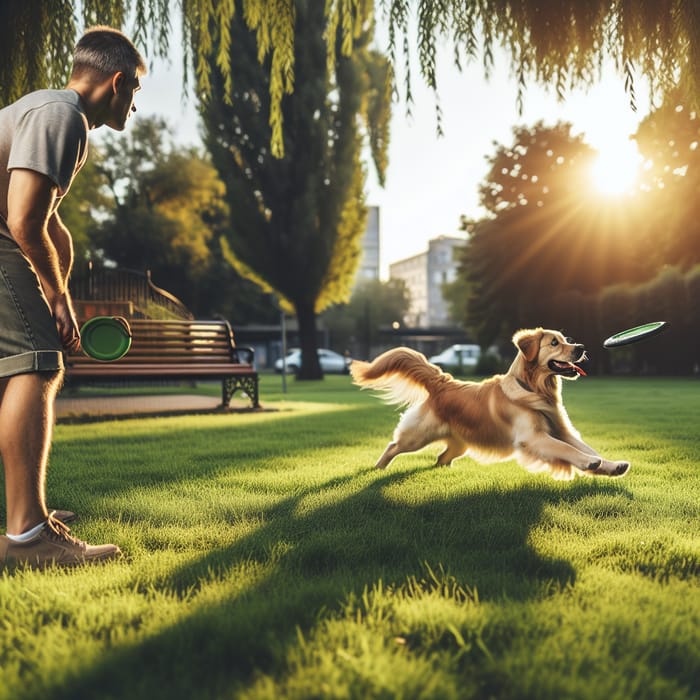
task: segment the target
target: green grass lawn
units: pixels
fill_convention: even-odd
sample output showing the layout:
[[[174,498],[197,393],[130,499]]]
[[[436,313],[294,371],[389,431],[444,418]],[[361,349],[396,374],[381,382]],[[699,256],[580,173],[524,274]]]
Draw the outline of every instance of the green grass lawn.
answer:
[[[568,412],[585,439],[611,459],[630,459],[632,472],[619,480],[583,479],[564,483],[529,474],[514,462],[484,466],[463,458],[450,468],[432,468],[439,447],[398,458],[384,473],[371,469],[397,421],[397,412],[338,376],[317,384],[289,381],[289,392],[282,396],[280,378],[268,374],[261,379],[261,403],[277,411],[125,420],[57,426],[49,479],[50,504],[80,513],[74,532],[90,542],[116,541],[126,553],[120,562],[77,570],[3,572],[0,576],[0,698],[102,699],[217,698],[507,698],[673,699],[700,698],[700,381],[688,379],[586,379],[564,386]]]

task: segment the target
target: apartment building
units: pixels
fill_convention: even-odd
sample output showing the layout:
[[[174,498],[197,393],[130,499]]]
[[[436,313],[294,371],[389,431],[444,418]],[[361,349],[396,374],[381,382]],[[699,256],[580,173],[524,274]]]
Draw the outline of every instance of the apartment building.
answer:
[[[360,262],[355,280],[356,285],[363,281],[372,280],[378,280],[380,276],[380,231],[379,210],[379,206],[368,206],[368,212],[366,230],[361,243],[362,249],[362,257]]]
[[[390,279],[403,279],[409,291],[411,300],[409,312],[403,322],[408,326],[416,328],[441,327],[449,325],[449,308],[443,297],[442,290],[444,284],[454,281],[457,273],[459,249],[465,245],[465,239],[447,236],[440,236],[428,242],[428,251],[390,264],[389,269]]]

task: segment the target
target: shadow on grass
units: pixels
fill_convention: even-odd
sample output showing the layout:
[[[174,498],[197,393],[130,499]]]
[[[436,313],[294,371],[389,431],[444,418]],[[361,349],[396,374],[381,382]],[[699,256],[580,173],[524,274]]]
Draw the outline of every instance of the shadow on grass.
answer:
[[[88,672],[51,690],[51,697],[208,698],[235,697],[235,690],[245,686],[259,673],[283,674],[286,651],[298,643],[297,628],[306,634],[327,611],[337,609],[351,592],[359,593],[377,582],[403,584],[409,576],[423,576],[426,564],[436,570],[441,567],[471,588],[477,588],[481,600],[528,600],[552,586],[556,590],[575,581],[575,571],[566,560],[545,558],[531,548],[528,533],[540,522],[545,506],[577,501],[606,489],[594,481],[576,482],[566,491],[537,479],[514,490],[495,490],[456,496],[410,506],[393,502],[386,492],[404,481],[423,478],[423,471],[395,471],[338,477],[286,499],[264,512],[266,524],[253,534],[231,546],[204,553],[200,558],[169,573],[156,586],[184,597],[211,582],[225,580],[238,566],[256,564],[266,572],[255,586],[215,604],[193,606],[192,614],[138,645],[113,650]],[[344,500],[314,510],[301,508],[304,497],[326,490],[341,488],[358,480],[365,482],[373,474],[377,476]]]
[[[528,600],[575,582],[575,572],[569,561],[544,556],[530,546],[530,532],[542,522],[544,509],[609,492],[611,483],[584,479],[564,487],[536,477],[520,486],[437,496],[410,505],[392,498],[405,485],[414,489],[421,479],[441,479],[442,470],[406,468],[400,461],[384,473],[366,469],[300,490],[262,511],[262,527],[233,545],[206,552],[151,585],[180,597],[192,612],[140,643],[108,649],[98,663],[80,676],[58,680],[47,694],[57,698],[234,698],[236,689],[246,686],[257,673],[283,674],[286,652],[298,643],[297,628],[306,635],[328,611],[338,610],[347,598],[377,583],[402,585],[410,576],[422,577],[426,566],[446,571],[463,584],[478,591],[480,601]],[[260,418],[226,421],[213,427],[195,419],[184,425],[134,422],[132,432],[97,440],[74,433],[58,442],[55,453],[53,504],[71,508],[71,494],[85,494],[88,517],[91,498],[105,500],[157,485],[159,490],[232,472],[253,472],[275,464],[282,452],[291,463],[312,449],[332,452],[338,460],[344,451],[391,435],[396,415],[382,407],[366,409],[361,405],[312,414],[278,414],[270,424]],[[198,592],[230,580],[237,570],[255,565],[263,573],[254,585],[242,591],[235,586],[222,602],[205,604],[198,599]],[[455,465],[469,479],[470,459]],[[75,464],[86,455],[93,461],[76,470]]]
[[[413,487],[423,479],[441,479],[442,472],[411,469],[400,463],[383,473],[364,470],[300,490],[262,511],[263,527],[230,546],[208,551],[150,585],[179,597],[190,613],[141,642],[109,648],[98,662],[79,677],[59,678],[45,695],[60,698],[232,698],[259,673],[284,675],[286,653],[298,644],[297,628],[307,636],[321,618],[340,608],[347,598],[379,582],[401,585],[411,576],[422,577],[427,563],[434,571],[442,567],[464,585],[477,590],[481,601],[530,600],[575,582],[576,573],[569,560],[547,557],[530,546],[530,535],[549,507],[572,506],[597,494],[625,493],[624,487],[608,481],[581,480],[565,486],[540,479],[524,480],[519,487],[455,493],[409,505],[392,498],[404,485]],[[342,451],[390,436],[396,416],[384,408],[359,410],[355,408],[311,415],[276,415],[273,431],[253,417],[203,429],[195,419],[184,430],[148,433],[154,424],[133,422],[134,433],[104,440],[77,437],[61,441],[56,451],[60,478],[53,492],[55,506],[71,507],[70,494],[85,492],[88,517],[92,498],[106,500],[112,495],[126,496],[153,485],[163,489],[230,471],[253,472],[275,462],[282,447],[286,460],[300,459],[310,444],[341,459]],[[237,570],[250,565],[262,572],[254,585],[243,590],[232,583]],[[231,585],[230,595],[219,595],[216,603],[205,603],[207,585]],[[638,406],[625,395],[619,402],[635,405],[617,419],[633,424]],[[79,474],[72,466],[85,453],[95,461]],[[456,466],[467,480],[472,465],[466,459]],[[671,448],[675,443],[659,430],[657,442]],[[309,506],[315,494],[329,495],[316,501],[332,505]],[[344,499],[333,495],[335,490],[349,493]],[[335,463],[328,461],[328,475],[333,474]]]

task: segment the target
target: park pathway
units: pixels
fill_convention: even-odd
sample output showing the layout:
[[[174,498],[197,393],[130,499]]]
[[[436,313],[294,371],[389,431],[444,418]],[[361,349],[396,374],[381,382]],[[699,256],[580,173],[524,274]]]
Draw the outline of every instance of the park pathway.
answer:
[[[179,394],[173,395],[91,396],[87,397],[59,396],[56,402],[56,417],[59,422],[66,422],[102,419],[113,417],[121,417],[153,415],[172,415],[201,412],[211,412],[220,410],[221,401],[218,397]],[[232,410],[238,408],[232,404]]]

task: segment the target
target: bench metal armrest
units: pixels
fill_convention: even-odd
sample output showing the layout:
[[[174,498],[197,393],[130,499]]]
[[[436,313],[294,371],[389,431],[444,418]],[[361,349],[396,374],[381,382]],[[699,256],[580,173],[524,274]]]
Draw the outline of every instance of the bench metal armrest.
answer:
[[[233,355],[237,362],[244,364],[248,364],[253,365],[255,360],[255,352],[254,348],[250,347],[243,347],[237,346],[233,348]]]

